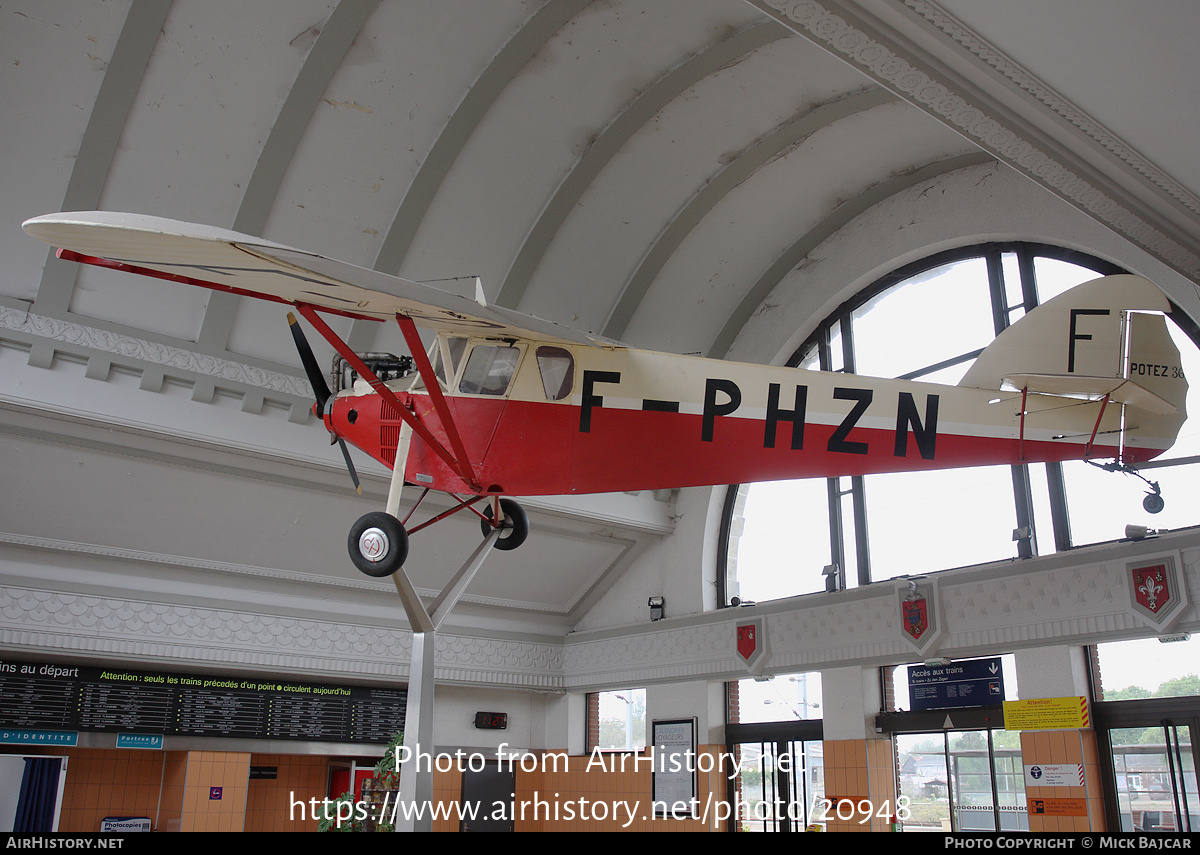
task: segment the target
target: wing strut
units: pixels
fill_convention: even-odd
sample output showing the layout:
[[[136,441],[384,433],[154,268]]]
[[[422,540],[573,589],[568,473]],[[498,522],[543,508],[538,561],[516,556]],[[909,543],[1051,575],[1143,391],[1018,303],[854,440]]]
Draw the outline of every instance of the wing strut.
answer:
[[[296,303],[297,309],[369,385],[394,407],[398,414],[429,447],[475,490],[479,489],[474,473],[465,457],[458,459],[446,449],[417,417],[403,405],[393,391],[368,368],[363,362],[320,317],[315,308],[308,304]],[[430,371],[430,375],[436,387],[436,379]],[[403,462],[397,461],[397,465],[403,466]],[[429,365],[426,357],[424,364]],[[430,380],[426,379],[427,387]],[[450,434],[457,437],[455,432]]]
[[[1084,451],[1084,459],[1090,457],[1092,447],[1105,411],[1109,401],[1110,395],[1106,393],[1101,400],[1101,406],[1094,426],[1090,437]]]
[[[478,489],[473,469],[437,377],[412,319],[408,316],[397,314],[396,319],[419,373],[424,383],[441,425],[461,466],[460,473],[469,484]]]

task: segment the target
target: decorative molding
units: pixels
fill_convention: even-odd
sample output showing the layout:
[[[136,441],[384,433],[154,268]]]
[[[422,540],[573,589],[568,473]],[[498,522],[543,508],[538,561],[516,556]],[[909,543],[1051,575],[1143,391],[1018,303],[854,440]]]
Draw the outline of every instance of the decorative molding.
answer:
[[[997,119],[991,106],[973,103],[949,81],[936,79],[926,70],[920,68],[814,0],[754,0],[757,4],[800,34],[849,60],[854,66],[902,97],[954,128],[991,153],[1190,277],[1200,275],[1200,257],[1112,198],[1106,190],[1088,181]],[[992,62],[1015,69],[1020,67],[989,47],[996,55]],[[968,40],[966,28],[959,24],[961,38]],[[985,43],[976,37],[981,52]],[[1052,90],[1038,83],[1047,94]],[[1034,86],[1030,75],[1026,85]],[[1089,118],[1090,125],[1101,126]]]
[[[199,375],[307,400],[312,397],[306,379],[176,347],[0,305],[0,330],[70,346],[72,350],[86,355],[90,352],[108,354],[134,364],[143,363],[178,372],[180,376]]]
[[[499,686],[540,691],[586,691],[632,684],[738,679],[747,673],[733,643],[737,625],[758,620],[766,639],[765,674],[913,661],[915,653],[900,632],[896,585],[883,583],[831,594],[815,594],[746,608],[727,609],[641,625],[569,634],[560,640],[478,636],[447,632],[437,634],[437,681],[450,683]],[[126,597],[36,589],[16,583],[0,587],[0,646],[8,651],[196,667],[402,681],[408,679],[411,633],[399,627],[249,612],[243,609],[132,600]],[[1200,531],[1189,530],[1143,543],[1109,544],[1055,555],[933,574],[943,631],[927,654],[962,658],[1018,649],[1145,637],[1154,633],[1126,594],[1126,563],[1169,552],[1179,557],[1180,579],[1193,589],[1200,588]],[[1200,609],[1189,600],[1171,622],[1173,631],[1200,631]]]
[[[0,586],[0,647],[46,655],[78,655],[135,662],[224,668],[369,679],[407,680],[410,664],[412,633],[401,629],[100,596]],[[550,691],[562,689],[562,650],[559,644],[521,640],[478,638],[448,633],[438,633],[436,677],[439,682],[483,684]]]
[[[1006,79],[1051,110],[1189,210],[1200,215],[1200,199],[1160,170],[1140,153],[1065,97],[1036,77],[934,2],[927,0],[902,0],[906,6]]]
[[[853,665],[901,664],[919,657],[901,633],[896,584],[882,583],[833,594],[818,594],[656,623],[652,627],[573,634],[565,642],[566,688],[578,690],[694,679],[738,679],[746,675],[745,665],[730,649],[736,626],[761,616],[769,643],[764,673],[775,674]],[[1125,594],[1125,562],[1142,558],[1152,548],[1178,550],[1185,585],[1200,589],[1200,532],[1192,530],[1148,544],[1110,544],[1037,558],[932,574],[921,586],[935,592],[941,635],[920,656],[972,657],[1024,648],[1138,638],[1154,634]],[[1173,631],[1200,631],[1200,609],[1189,603],[1172,623]]]

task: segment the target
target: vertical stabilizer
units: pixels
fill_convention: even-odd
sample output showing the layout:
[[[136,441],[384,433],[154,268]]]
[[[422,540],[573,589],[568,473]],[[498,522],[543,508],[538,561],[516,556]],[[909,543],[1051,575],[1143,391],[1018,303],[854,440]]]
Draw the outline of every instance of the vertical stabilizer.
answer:
[[[991,390],[1014,390],[1026,393],[1124,406],[1122,446],[1160,452],[1171,446],[1186,417],[1187,384],[1178,350],[1170,336],[1163,313],[1170,313],[1170,303],[1158,288],[1144,278],[1131,275],[1116,275],[1093,280],[1070,290],[1034,309],[998,336],[979,357],[958,385]]]

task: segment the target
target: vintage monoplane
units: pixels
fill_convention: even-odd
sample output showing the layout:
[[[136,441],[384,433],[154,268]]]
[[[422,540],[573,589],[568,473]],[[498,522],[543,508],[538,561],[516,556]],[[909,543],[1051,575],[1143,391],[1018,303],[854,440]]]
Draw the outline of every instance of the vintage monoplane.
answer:
[[[347,545],[356,567],[372,576],[390,575],[404,563],[411,533],[459,511],[472,510],[500,549],[517,548],[528,535],[527,517],[513,496],[609,492],[982,465],[1083,459],[1126,470],[1170,448],[1185,418],[1186,379],[1164,318],[1171,304],[1153,284],[1135,275],[1110,276],[1080,285],[1026,314],[985,349],[956,386],[736,363],[632,348],[485,302],[480,288],[474,299],[231,231],[132,214],[89,212],[46,215],[24,223],[26,232],[58,248],[61,258],[292,305],[345,360],[329,387],[294,316],[288,313],[301,360],[316,397],[315,411],[350,462],[346,441],[394,470],[386,511],[365,514],[352,528]],[[411,355],[357,354],[322,320],[321,314],[398,323]],[[450,509],[414,526],[397,518],[404,484],[447,493],[455,499]],[[1146,510],[1162,509],[1158,488],[1152,483]],[[428,349],[417,328],[435,333]]]

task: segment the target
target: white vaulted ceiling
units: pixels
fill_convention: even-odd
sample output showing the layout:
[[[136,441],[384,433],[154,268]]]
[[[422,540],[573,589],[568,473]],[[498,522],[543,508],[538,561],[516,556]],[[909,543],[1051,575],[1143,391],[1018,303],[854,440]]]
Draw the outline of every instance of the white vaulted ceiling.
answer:
[[[938,177],[995,162],[1078,209],[1189,281],[1200,277],[1200,166],[1193,149],[1200,99],[1194,86],[1200,5],[1184,0],[1131,4],[1117,0],[824,0],[258,0],[1,0],[0,373],[5,490],[0,538],[21,556],[8,578],[53,587],[71,582],[57,567],[91,561],[90,587],[219,604],[230,594],[247,609],[310,615],[322,599],[332,612],[385,623],[396,618],[388,586],[357,576],[345,558],[345,531],[357,515],[379,507],[387,488],[382,471],[367,466],[366,500],[352,496],[338,454],[308,411],[311,401],[281,310],[275,305],[63,263],[19,228],[27,217],[62,210],[129,210],[229,228],[421,281],[480,276],[489,301],[644,347],[719,357],[740,353],[738,337],[784,279],[829,237],[874,206]],[[479,625],[567,630],[648,543],[673,531],[672,497],[644,495],[530,502],[538,535],[473,585],[464,611]],[[474,524],[454,521],[413,541],[418,586],[436,590],[475,542]],[[397,330],[363,323],[337,326],[358,350],[404,351]],[[843,282],[811,303],[836,306]]]

